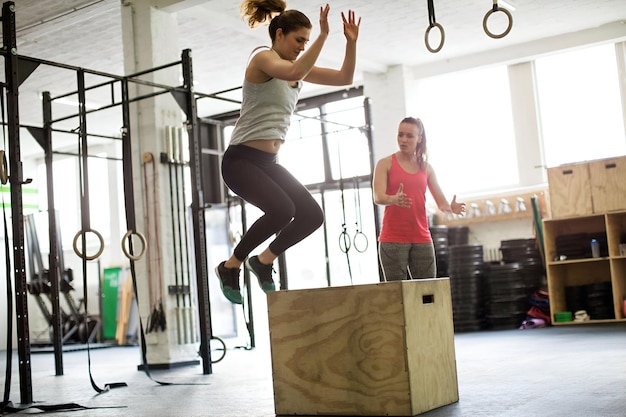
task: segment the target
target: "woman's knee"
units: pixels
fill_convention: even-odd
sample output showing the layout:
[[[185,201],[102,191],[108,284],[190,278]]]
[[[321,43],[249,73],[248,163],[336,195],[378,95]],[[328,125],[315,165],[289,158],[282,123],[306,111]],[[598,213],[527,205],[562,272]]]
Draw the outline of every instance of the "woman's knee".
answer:
[[[324,222],[324,213],[320,206],[316,203],[313,208],[311,215],[311,222],[315,227],[315,229],[321,227]]]
[[[272,222],[276,225],[276,229],[279,230],[283,229],[286,226],[294,219],[296,212],[294,205],[287,202],[283,202],[285,203],[276,207],[271,211],[266,212],[266,214],[269,218],[273,219]]]
[[[301,210],[296,213],[294,220],[301,224],[307,224],[310,231],[316,231],[324,222],[324,213],[320,206],[315,202],[306,208],[306,210]]]

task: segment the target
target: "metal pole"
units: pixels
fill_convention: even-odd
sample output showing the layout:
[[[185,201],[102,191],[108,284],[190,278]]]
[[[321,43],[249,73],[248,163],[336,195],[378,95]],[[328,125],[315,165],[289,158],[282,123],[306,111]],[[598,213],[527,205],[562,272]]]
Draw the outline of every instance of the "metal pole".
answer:
[[[256,347],[254,325],[254,321],[252,303],[252,297],[250,281],[250,272],[248,268],[244,268],[244,283],[247,293],[248,308],[247,313],[248,313],[247,328],[250,338],[250,345],[252,348]],[[244,235],[247,231],[247,217],[245,207],[245,203],[243,199],[239,197],[235,198],[238,200],[241,207],[241,213],[242,231]],[[279,257],[279,273],[284,267],[284,254]],[[283,275],[280,274],[281,289],[286,289],[286,283],[282,282]]]
[[[330,260],[328,240],[328,233],[327,222],[324,221],[323,224],[324,242],[325,264],[326,277],[328,287],[332,286],[330,266]],[[325,194],[325,189],[321,187],[320,192],[322,208],[325,213],[326,209]]]
[[[52,315],[51,328],[52,326],[52,341],[54,350],[55,362],[55,370],[57,376],[63,375],[62,338],[62,321],[59,297],[60,289],[60,280],[65,272],[60,269],[59,260],[59,250],[63,249],[58,247],[57,223],[54,201],[53,162],[51,121],[52,112],[51,109],[51,100],[49,92],[43,92],[43,99],[44,144],[47,182],[48,219],[49,229],[49,279],[51,283],[51,293]]]
[[[194,247],[195,257],[194,255],[198,297],[198,308],[200,331],[200,344],[199,353],[202,360],[204,374],[212,374],[210,347],[210,340],[212,336],[209,295],[206,244],[206,228],[204,214],[204,200],[201,173],[201,143],[200,145],[196,102],[193,90],[193,76],[191,50],[185,49],[182,54],[182,61],[184,84],[187,90],[186,103],[187,126],[189,141],[189,162],[192,192],[192,201],[191,205],[192,213]]]
[[[370,168],[370,172],[373,173],[374,171],[375,164],[373,152],[373,129],[370,99],[365,97],[364,101],[365,123],[365,132],[368,143]],[[378,207],[376,204],[372,203],[373,209],[375,228],[375,236],[378,237],[380,232],[380,219]],[[379,279],[382,283],[384,280],[384,276],[380,262],[380,260],[377,256],[379,273]],[[373,193],[373,185],[370,178],[370,185]]]
[[[29,404],[33,402],[32,391],[31,355],[30,346],[27,298],[28,294],[25,267],[24,234],[24,223],[22,193],[23,176],[20,150],[18,88],[19,88],[17,54],[15,31],[15,7],[13,2],[4,2],[2,9],[3,47],[7,53],[5,57],[5,78],[7,85],[7,122],[9,142],[9,158],[12,223],[13,243],[16,311],[21,404]]]

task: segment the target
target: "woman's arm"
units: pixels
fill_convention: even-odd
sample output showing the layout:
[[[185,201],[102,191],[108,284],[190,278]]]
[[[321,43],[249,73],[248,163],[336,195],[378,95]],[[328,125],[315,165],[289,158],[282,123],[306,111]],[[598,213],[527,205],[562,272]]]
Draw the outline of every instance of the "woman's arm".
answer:
[[[295,61],[290,61],[282,58],[273,50],[265,51],[261,52],[254,56],[246,70],[246,78],[252,82],[262,82],[272,78],[276,78],[287,81],[296,81],[303,80],[312,70],[317,59],[328,36],[329,30],[328,20],[329,6],[328,4],[324,8],[320,8],[320,33],[315,40]],[[301,39],[299,42],[306,43],[309,39]]]
[[[388,201],[386,191],[388,176],[389,165],[388,161],[389,157],[387,157],[382,159],[377,162],[373,176],[373,193],[374,203],[380,205],[386,205],[390,204]]]
[[[344,34],[346,38],[346,48],[342,67],[338,70],[317,67],[313,67],[305,78],[305,81],[317,84],[337,86],[352,84],[356,65],[356,45],[358,37],[360,23],[361,19],[356,20],[354,11],[349,10],[347,19],[342,11],[342,17],[344,30]]]
[[[439,184],[435,173],[433,168],[429,165],[427,166],[428,180],[428,186],[431,193],[439,209],[443,212],[450,213],[461,214],[465,212],[465,203],[460,203],[456,202],[456,195],[454,195],[452,202],[449,204]]]
[[[380,205],[397,205],[401,207],[407,208],[411,206],[411,201],[403,191],[403,185],[401,184],[396,194],[392,195],[387,194],[388,173],[391,166],[391,161],[392,157],[388,156],[378,161],[375,168],[373,179],[373,191],[374,203]]]

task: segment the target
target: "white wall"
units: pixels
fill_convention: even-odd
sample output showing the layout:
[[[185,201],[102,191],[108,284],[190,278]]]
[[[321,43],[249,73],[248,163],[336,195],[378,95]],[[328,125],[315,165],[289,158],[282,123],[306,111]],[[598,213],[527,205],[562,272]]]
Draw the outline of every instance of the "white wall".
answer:
[[[383,74],[365,74],[364,94],[372,99],[372,122],[374,126],[374,155],[375,161],[397,150],[396,137],[398,123],[404,116],[417,116],[408,114],[410,98],[406,95],[418,91],[420,79],[453,72],[494,65],[508,65],[513,115],[520,182],[519,186],[524,188],[545,187],[547,180],[543,163],[540,126],[538,117],[533,58],[557,52],[606,43],[616,43],[623,101],[626,104],[626,46],[623,41],[626,37],[623,24],[616,23],[597,28],[553,37],[483,54],[478,54],[415,67],[393,67]],[[498,247],[501,240],[534,237],[532,219],[492,223],[475,223],[470,226],[471,243],[482,243],[486,248]],[[622,107],[626,114],[626,105]]]

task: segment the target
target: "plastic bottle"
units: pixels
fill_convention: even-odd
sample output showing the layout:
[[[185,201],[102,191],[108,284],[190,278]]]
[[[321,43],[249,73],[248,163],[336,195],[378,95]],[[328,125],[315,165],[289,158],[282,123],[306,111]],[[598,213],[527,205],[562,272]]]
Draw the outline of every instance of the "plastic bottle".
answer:
[[[600,257],[600,250],[598,241],[596,239],[592,239],[591,242],[591,248],[592,256],[593,258],[597,258]]]

